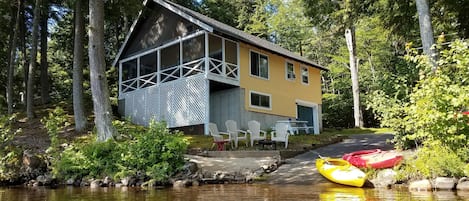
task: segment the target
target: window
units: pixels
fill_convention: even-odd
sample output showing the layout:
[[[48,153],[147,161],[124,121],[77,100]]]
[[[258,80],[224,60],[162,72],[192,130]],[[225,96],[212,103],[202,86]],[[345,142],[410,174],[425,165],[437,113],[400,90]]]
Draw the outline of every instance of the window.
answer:
[[[250,106],[253,107],[257,107],[265,109],[270,109],[271,107],[271,96],[267,94],[257,93],[259,92],[252,92],[251,90],[250,95]]]
[[[251,75],[257,76],[260,77],[267,79],[269,78],[268,76],[269,72],[268,65],[268,57],[264,55],[254,52],[251,51],[250,59],[251,71]]]
[[[286,79],[290,80],[294,80],[295,78],[294,69],[294,67],[293,63],[287,62],[286,63]]]
[[[301,68],[301,77],[302,83],[307,84],[309,84],[309,75],[308,68],[303,66]]]

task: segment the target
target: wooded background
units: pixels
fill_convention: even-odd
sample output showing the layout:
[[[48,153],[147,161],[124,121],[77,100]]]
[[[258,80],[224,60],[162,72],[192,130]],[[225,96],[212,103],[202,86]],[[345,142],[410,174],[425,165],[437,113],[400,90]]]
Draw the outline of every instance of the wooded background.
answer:
[[[373,127],[381,125],[373,107],[379,107],[375,100],[376,94],[407,102],[412,90],[422,76],[422,70],[418,68],[416,63],[405,59],[410,47],[429,55],[436,64],[437,55],[430,48],[436,41],[444,48],[448,41],[467,38],[469,31],[469,1],[455,0],[341,0],[179,0],[175,2],[244,31],[268,40],[330,69],[322,72],[323,108],[323,122],[325,128]],[[0,113],[26,112],[29,118],[34,118],[34,106],[62,101],[73,103],[76,130],[83,130],[87,124],[85,116],[94,110],[95,118],[110,120],[111,105],[117,105],[117,68],[110,66],[129,29],[142,7],[142,0],[98,0],[94,1],[56,0],[1,0],[0,5],[0,39],[0,78],[2,85],[0,89]],[[112,127],[98,128],[98,132],[114,132]]]

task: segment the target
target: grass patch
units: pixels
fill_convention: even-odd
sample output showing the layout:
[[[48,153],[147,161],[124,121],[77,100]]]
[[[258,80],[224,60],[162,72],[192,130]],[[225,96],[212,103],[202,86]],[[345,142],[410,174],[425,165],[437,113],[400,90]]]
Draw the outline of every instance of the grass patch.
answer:
[[[344,135],[363,134],[377,134],[394,133],[394,131],[392,129],[388,128],[359,128],[339,129],[330,129],[328,128],[323,130],[322,134],[329,135]]]
[[[356,134],[368,134],[373,133],[375,134],[392,133],[392,130],[385,128],[354,128],[350,129],[325,129],[321,134],[317,135],[311,134],[306,134],[292,135],[289,137],[289,141],[288,150],[301,150],[314,148],[339,142],[344,136]],[[208,150],[215,150],[217,146],[212,147],[213,142],[213,138],[210,136],[198,134],[199,135],[189,134],[185,134],[184,137],[190,143],[188,147],[189,150],[197,150],[201,151]],[[240,141],[237,150],[255,150],[260,149],[259,145],[252,147],[244,147],[244,141]],[[283,143],[277,144],[277,149],[281,150],[284,149]],[[229,151],[230,146],[227,146]]]

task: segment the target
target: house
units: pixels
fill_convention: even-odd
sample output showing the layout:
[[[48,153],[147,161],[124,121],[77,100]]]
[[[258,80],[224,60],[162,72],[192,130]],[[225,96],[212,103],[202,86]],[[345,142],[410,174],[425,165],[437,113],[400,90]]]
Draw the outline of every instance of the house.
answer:
[[[224,122],[229,119],[237,120],[239,127],[246,129],[248,120],[260,121],[263,129],[271,128],[277,120],[298,119],[308,121],[309,125],[314,127],[314,133],[319,133],[321,126],[321,105],[322,97],[321,90],[320,71],[327,69],[281,47],[265,40],[246,33],[174,3],[164,0],[148,0],[144,2],[145,8],[134,23],[115,59],[114,64],[119,70],[119,112],[138,124],[146,125],[153,118],[159,121],[166,121],[169,128],[176,128],[191,133],[208,133],[208,122],[215,122],[222,131],[225,127]]]

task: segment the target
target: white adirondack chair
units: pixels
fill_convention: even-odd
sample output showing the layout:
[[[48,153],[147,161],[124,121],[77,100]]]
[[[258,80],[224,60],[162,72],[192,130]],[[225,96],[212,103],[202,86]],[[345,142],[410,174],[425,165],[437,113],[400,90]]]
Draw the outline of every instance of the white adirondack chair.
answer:
[[[251,146],[254,146],[254,141],[263,140],[267,139],[266,138],[266,132],[260,129],[260,124],[258,121],[252,120],[248,122],[248,128],[247,132],[250,134],[250,138]],[[262,136],[261,134],[262,132]]]
[[[239,129],[238,128],[236,121],[232,120],[227,120],[225,123],[227,130],[234,142],[236,149],[238,146],[238,141],[240,140],[244,140],[246,144],[246,146],[248,146],[247,137],[247,132]]]
[[[275,128],[275,130],[271,132],[271,140],[277,142],[284,142],[285,144],[285,148],[289,147],[288,146],[288,138],[290,134],[289,135],[288,128],[288,124],[286,123],[276,123]]]
[[[217,125],[213,123],[209,123],[209,133],[213,138],[214,142],[213,140],[212,148],[216,145],[218,146],[218,150],[220,150],[220,146],[225,144],[230,143],[232,147],[233,146],[231,143],[232,139],[229,133],[225,132],[220,132],[218,129]],[[221,141],[221,145],[220,143]]]

